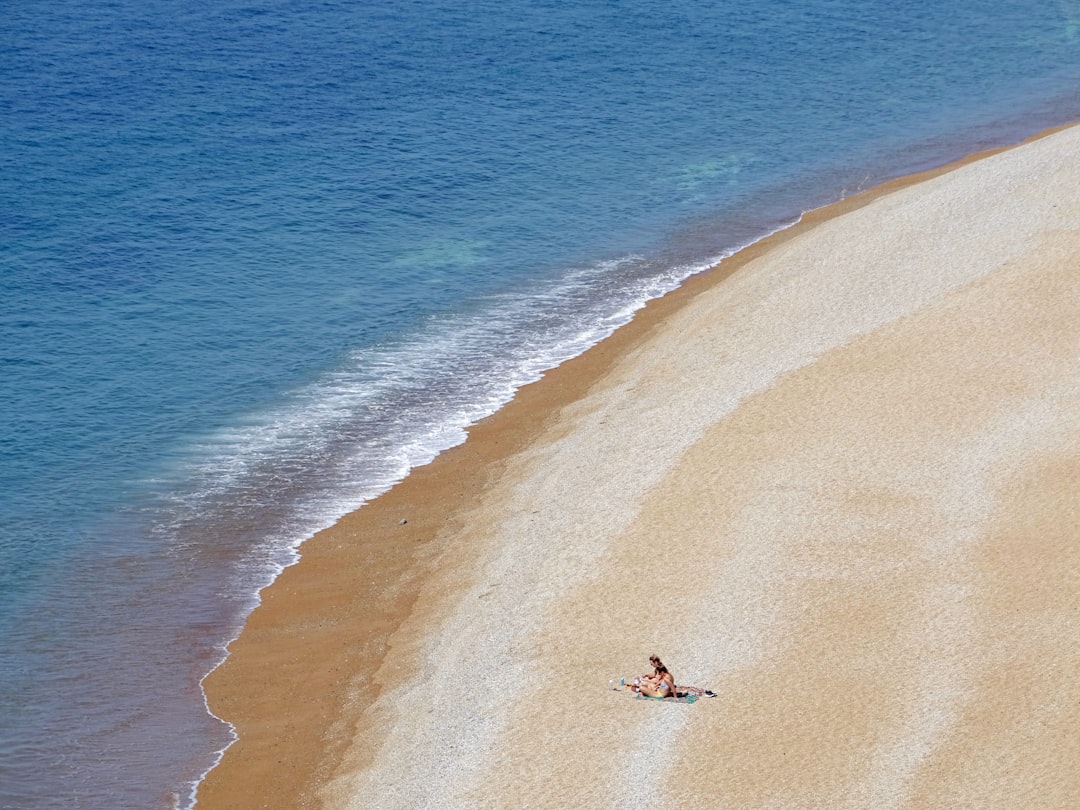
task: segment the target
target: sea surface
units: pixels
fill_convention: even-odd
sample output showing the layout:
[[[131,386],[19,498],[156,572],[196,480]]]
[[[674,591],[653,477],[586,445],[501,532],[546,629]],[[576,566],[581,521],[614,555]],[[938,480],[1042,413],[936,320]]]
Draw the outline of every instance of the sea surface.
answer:
[[[221,659],[263,586],[294,559],[298,543],[464,438],[463,427],[501,407],[518,387],[608,335],[649,299],[811,209],[882,181],[1080,118],[1080,2],[1076,0],[761,0],[581,2],[475,0],[469,3],[236,0],[191,4],[145,0],[11,0],[0,18],[0,808],[185,808],[232,733],[207,711],[199,682]]]

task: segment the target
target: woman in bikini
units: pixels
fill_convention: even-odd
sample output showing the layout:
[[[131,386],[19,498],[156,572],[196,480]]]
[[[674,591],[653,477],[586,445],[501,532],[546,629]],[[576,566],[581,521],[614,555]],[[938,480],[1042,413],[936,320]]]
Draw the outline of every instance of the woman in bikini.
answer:
[[[675,682],[673,676],[659,658],[654,655],[649,658],[655,670],[651,675],[644,675],[637,679],[637,683],[630,688],[647,697],[666,698],[675,696]]]
[[[653,665],[654,669],[653,673],[641,675],[628,684],[623,680],[613,686],[617,689],[624,688],[636,692],[645,697],[664,698],[673,698],[688,697],[690,702],[702,697],[717,697],[716,693],[709,689],[701,687],[683,685],[676,688],[674,679],[672,675],[656,655],[650,657],[650,661]]]

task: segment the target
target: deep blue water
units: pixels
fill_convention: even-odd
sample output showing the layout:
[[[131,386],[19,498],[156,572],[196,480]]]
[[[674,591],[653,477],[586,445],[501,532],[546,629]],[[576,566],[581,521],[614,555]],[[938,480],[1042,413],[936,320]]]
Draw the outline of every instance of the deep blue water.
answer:
[[[183,806],[230,733],[206,712],[199,685],[251,607],[255,591],[291,560],[294,545],[463,437],[461,428],[504,403],[518,386],[609,333],[645,300],[807,210],[869,185],[1080,117],[1080,5],[1070,0],[1022,0],[888,3],[869,0],[602,2],[345,3],[219,2],[203,9],[151,0],[14,0],[0,15],[0,808]]]

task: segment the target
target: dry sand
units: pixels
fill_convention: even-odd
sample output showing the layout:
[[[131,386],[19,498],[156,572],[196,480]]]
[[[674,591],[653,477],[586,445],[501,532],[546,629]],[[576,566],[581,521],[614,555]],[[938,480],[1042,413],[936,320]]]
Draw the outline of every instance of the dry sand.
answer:
[[[241,739],[200,791],[200,807],[309,805],[335,808],[790,807],[1080,807],[1080,160],[1080,128],[1073,128],[832,210],[728,264],[729,277],[691,284],[637,325],[537,385],[458,448],[316,542],[273,587],[208,689],[215,710],[238,721]],[[655,651],[681,682],[709,686],[720,696],[690,705],[641,701],[607,689],[607,680],[644,671]],[[289,657],[324,699],[314,719],[304,720],[295,682],[265,683],[262,714],[243,715],[252,672],[276,672],[275,654]],[[256,792],[265,778],[292,770],[290,794]],[[340,594],[301,620],[298,606],[307,592]],[[390,518],[408,513],[411,534],[394,537]],[[389,538],[356,561],[369,535]],[[393,547],[400,571],[380,567]],[[286,752],[306,732],[303,756]]]

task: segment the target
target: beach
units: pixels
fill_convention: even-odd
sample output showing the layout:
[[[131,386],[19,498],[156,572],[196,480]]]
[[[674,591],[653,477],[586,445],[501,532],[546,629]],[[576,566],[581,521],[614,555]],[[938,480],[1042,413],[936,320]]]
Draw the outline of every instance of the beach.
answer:
[[[205,687],[213,713],[235,724],[239,738],[199,788],[198,807],[959,807],[1071,807],[1080,801],[1080,441],[1080,130],[1072,127],[941,170],[904,178],[815,212],[650,304],[614,336],[519,391],[513,403],[471,429],[469,439],[303,546],[301,561],[279,575]],[[637,700],[607,684],[646,671],[650,654],[660,655],[680,683],[708,687],[718,695],[689,704]]]

